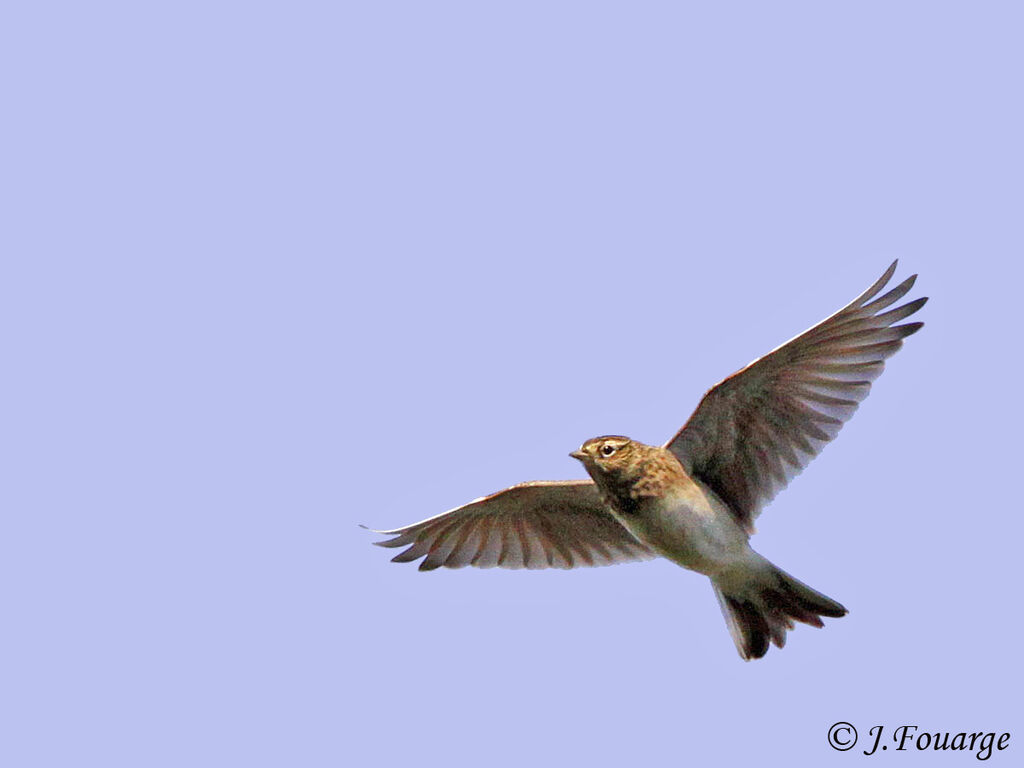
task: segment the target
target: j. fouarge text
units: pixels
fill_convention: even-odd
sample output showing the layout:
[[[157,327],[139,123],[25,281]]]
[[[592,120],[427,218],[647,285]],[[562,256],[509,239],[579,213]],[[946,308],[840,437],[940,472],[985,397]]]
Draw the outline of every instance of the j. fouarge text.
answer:
[[[891,742],[895,751],[905,751],[914,747],[919,751],[931,750],[942,751],[965,751],[976,752],[977,760],[987,760],[993,753],[993,749],[1001,751],[1007,748],[1010,738],[1010,733],[997,734],[993,732],[933,732],[919,729],[918,725],[902,725],[894,729],[890,738],[885,733],[885,725],[875,725],[868,731],[872,740],[869,748],[864,750],[864,754],[870,756],[881,750],[887,750]]]

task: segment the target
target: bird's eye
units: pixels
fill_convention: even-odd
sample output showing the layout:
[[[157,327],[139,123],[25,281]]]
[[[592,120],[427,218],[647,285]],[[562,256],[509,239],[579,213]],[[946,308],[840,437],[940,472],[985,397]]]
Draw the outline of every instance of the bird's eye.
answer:
[[[603,457],[609,457],[615,453],[616,449],[613,445],[609,444],[605,444],[601,447],[600,452]]]

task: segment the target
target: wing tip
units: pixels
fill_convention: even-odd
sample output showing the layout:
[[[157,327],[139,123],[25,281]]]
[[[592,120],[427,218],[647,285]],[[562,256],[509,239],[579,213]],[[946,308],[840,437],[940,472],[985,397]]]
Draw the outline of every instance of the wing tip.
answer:
[[[358,524],[359,527],[372,533],[384,535],[399,535],[406,532],[407,528],[389,529],[373,529],[364,524]]]
[[[375,534],[386,535],[392,533],[388,531],[383,531],[371,528],[365,524],[359,523],[358,527]],[[385,547],[389,546],[389,542],[394,540],[389,538],[388,540],[372,542],[373,546],[378,546]]]
[[[896,270],[900,259],[896,258],[889,266],[878,280],[876,284],[879,290],[886,285],[890,281]]]

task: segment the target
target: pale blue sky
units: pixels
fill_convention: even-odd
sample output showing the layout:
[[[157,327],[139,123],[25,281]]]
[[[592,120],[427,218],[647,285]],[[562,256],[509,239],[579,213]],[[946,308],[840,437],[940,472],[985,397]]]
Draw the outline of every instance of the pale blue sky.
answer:
[[[1008,3],[210,3],[99,3],[9,9],[0,28],[4,102],[0,303],[6,381],[0,569],[5,607],[0,763],[13,766],[664,765],[764,763],[818,766],[835,757],[825,738],[832,722],[943,730],[1013,731],[1009,750],[992,761],[1020,759],[1019,477],[1022,148],[1020,5]],[[615,433],[661,443],[685,421],[706,387],[847,303],[899,257],[898,279],[918,271],[925,329],[907,341],[847,429],[763,514],[753,546],[786,570],[848,606],[849,616],[792,632],[786,648],[750,664],[739,660],[706,579],[664,562],[565,572],[437,571],[393,565],[358,523],[385,528],[411,523],[519,481],[584,476],[568,452],[593,435]],[[932,765],[937,755],[911,752],[900,763]]]

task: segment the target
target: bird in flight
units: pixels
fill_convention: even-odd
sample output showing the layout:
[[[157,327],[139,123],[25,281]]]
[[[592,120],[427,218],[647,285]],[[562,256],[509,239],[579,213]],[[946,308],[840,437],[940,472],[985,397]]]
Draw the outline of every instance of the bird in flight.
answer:
[[[569,455],[581,461],[591,480],[522,483],[410,526],[376,533],[393,536],[378,545],[405,549],[392,560],[405,563],[422,557],[420,571],[444,567],[563,568],[606,565],[662,557],[709,577],[739,655],[746,660],[765,656],[771,642],[781,649],[795,621],[822,628],[822,617],[842,617],[846,608],[783,571],[749,546],[757,515],[835,436],[868,394],[884,363],[923,322],[898,323],[919,310],[928,298],[920,298],[890,310],[914,285],[916,274],[882,294],[898,266],[895,261],[875,283],[846,307],[710,388],[681,430],[660,448],[619,436],[594,437]]]

